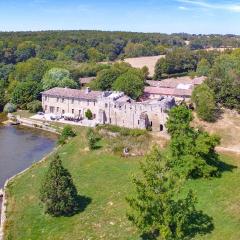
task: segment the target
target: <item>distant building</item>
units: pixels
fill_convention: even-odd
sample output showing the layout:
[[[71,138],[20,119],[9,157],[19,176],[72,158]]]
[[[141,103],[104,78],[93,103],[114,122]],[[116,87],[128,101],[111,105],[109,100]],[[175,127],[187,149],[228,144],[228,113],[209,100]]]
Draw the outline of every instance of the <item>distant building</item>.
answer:
[[[189,100],[191,97],[193,89],[198,85],[202,84],[206,78],[207,77],[199,77],[193,78],[193,79],[187,76],[188,77],[171,78],[158,81],[152,81],[150,80],[146,82],[149,86],[145,87],[144,92],[144,97],[147,98],[152,99],[156,99],[163,96],[168,96],[175,97],[177,101],[178,100]]]
[[[85,112],[90,109],[97,124],[110,124],[130,128],[146,129],[147,127],[151,127],[155,131],[165,131],[165,125],[168,115],[167,111],[175,105],[175,99],[171,97],[162,97],[158,99],[139,102],[134,101],[122,92],[111,92],[91,91],[88,87],[84,90],[80,90],[64,88],[53,88],[42,93],[42,103],[45,113],[52,113],[58,115],[71,114],[78,117],[85,118]]]

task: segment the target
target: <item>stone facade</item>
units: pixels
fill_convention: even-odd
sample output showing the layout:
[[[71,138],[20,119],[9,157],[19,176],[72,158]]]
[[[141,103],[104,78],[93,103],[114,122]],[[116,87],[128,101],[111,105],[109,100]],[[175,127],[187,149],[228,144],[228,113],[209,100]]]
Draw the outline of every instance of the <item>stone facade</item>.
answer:
[[[92,91],[88,88],[84,90],[78,90],[59,88],[54,88],[42,93],[42,103],[45,113],[51,113],[57,115],[71,114],[75,117],[85,118],[85,113],[89,108],[93,114],[94,120],[99,124],[110,124],[128,128],[134,128],[145,129],[150,126],[151,126],[154,131],[164,131],[167,117],[167,112],[175,103],[174,98],[168,97],[153,100],[149,100],[141,102],[137,102],[128,97],[122,92],[108,92]]]

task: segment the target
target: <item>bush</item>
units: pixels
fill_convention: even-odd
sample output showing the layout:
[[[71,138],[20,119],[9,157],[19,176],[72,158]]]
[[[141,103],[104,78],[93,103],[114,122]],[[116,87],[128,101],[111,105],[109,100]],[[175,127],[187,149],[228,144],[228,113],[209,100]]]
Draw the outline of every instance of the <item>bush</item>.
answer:
[[[65,144],[67,139],[70,138],[75,137],[76,135],[76,133],[75,133],[70,125],[68,125],[64,127],[58,140],[58,144],[62,145]]]
[[[28,110],[32,113],[38,113],[36,112],[42,111],[42,102],[37,100],[36,100],[34,101],[33,101],[27,104],[27,110]]]
[[[16,112],[16,106],[15,105],[11,103],[7,103],[4,107],[4,110],[2,110],[6,113],[11,113]]]
[[[85,113],[85,115],[88,120],[92,119],[93,115],[90,109],[88,109]]]
[[[96,144],[98,141],[98,137],[92,129],[89,129],[87,133],[87,137],[88,141],[89,149],[92,150],[96,149]]]
[[[130,129],[121,127],[114,125],[105,125],[103,126],[99,126],[99,128],[101,128],[111,132],[118,133],[122,136],[128,136],[137,137],[147,134],[147,131],[142,129]]]

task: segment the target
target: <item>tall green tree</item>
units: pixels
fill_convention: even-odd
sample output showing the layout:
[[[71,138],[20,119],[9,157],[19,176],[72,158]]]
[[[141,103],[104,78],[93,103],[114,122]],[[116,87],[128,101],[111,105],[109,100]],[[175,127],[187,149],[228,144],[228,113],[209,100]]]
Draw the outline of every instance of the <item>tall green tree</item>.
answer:
[[[2,111],[5,104],[5,92],[4,81],[0,79],[0,113]]]
[[[12,103],[16,104],[19,107],[25,109],[27,108],[27,104],[33,101],[38,99],[40,97],[40,93],[42,89],[42,88],[41,84],[33,81],[26,81],[24,82],[17,82],[17,83],[12,93],[11,98]]]
[[[215,150],[215,146],[219,145],[220,141],[219,137],[213,135],[211,136],[206,132],[195,129],[192,127],[190,125],[193,118],[191,111],[184,105],[180,105],[170,110],[169,115],[166,126],[171,137],[170,145],[170,149],[172,165],[179,174],[188,178],[210,177],[220,174],[218,169],[219,161],[219,157]]]
[[[140,165],[141,173],[138,177],[134,177],[133,182],[135,186],[136,192],[135,196],[126,198],[130,206],[130,210],[127,214],[128,218],[139,230],[144,239],[178,240],[191,239],[196,234],[205,228],[210,229],[212,228],[211,218],[207,217],[204,223],[199,220],[199,213],[195,208],[196,198],[190,190],[185,197],[179,192],[182,185],[181,179],[173,172],[169,163],[161,154],[159,150],[155,147],[149,155],[147,155],[146,160]],[[198,231],[193,231],[195,224],[199,227]]]
[[[55,155],[44,178],[40,192],[40,199],[44,205],[45,209],[45,212],[51,215],[56,216],[66,216],[74,214],[77,210],[79,206],[78,205],[78,195],[77,190],[74,184],[71,176],[67,169],[62,166],[62,162],[58,155]]]
[[[211,73],[209,77],[206,82],[209,87],[214,91],[217,103],[219,103],[228,108],[233,109],[240,111],[240,69],[240,53],[236,52],[232,54],[226,54],[221,56],[217,58],[215,63],[212,68]]]
[[[140,97],[142,95],[144,87],[144,76],[142,72],[134,69],[131,69],[117,78],[113,85],[113,90],[118,91],[123,91],[125,94],[134,99],[136,99]]]
[[[71,78],[70,73],[68,70],[60,68],[53,68],[46,72],[42,79],[43,89],[46,90],[56,87],[62,87],[77,88],[78,86],[78,84],[72,79]]]
[[[216,105],[214,93],[206,84],[202,84],[202,85],[197,86],[194,90],[192,94],[192,101],[194,102],[197,114],[199,118],[206,121],[211,122],[215,120],[215,117]]]
[[[210,71],[211,66],[207,59],[203,58],[204,59],[201,59],[197,66],[197,68],[196,72],[198,76],[209,76],[207,75],[211,72]]]

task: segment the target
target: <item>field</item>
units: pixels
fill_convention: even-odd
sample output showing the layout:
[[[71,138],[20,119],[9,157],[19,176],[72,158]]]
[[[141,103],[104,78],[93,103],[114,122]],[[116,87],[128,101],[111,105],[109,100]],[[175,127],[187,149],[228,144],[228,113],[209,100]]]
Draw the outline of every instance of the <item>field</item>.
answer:
[[[145,66],[147,66],[149,70],[149,76],[152,77],[153,77],[154,73],[154,69],[156,64],[159,59],[165,57],[165,55],[160,55],[158,56],[144,57],[130,58],[126,58],[124,61],[130,64],[132,67],[137,68],[141,68]]]
[[[9,200],[7,208],[7,215],[8,219],[5,230],[7,240],[23,240],[30,239],[35,240],[42,239],[46,240],[93,239],[99,239],[138,240],[139,236],[136,230],[129,222],[126,218],[127,205],[124,197],[133,192],[133,187],[130,180],[132,173],[138,173],[138,163],[143,158],[137,157],[123,158],[116,154],[111,153],[106,146],[108,143],[104,140],[100,141],[99,149],[89,153],[85,139],[86,128],[79,128],[77,137],[60,149],[60,155],[63,161],[64,166],[71,172],[74,181],[83,200],[83,207],[82,212],[72,217],[68,217],[54,218],[44,214],[42,207],[39,201],[39,190],[41,181],[49,163],[50,159],[34,166],[27,172],[18,178],[9,185],[7,193]],[[195,190],[199,200],[198,207],[214,219],[214,229],[212,233],[204,236],[200,236],[194,239],[201,240],[224,240],[228,239],[235,240],[240,240],[240,207],[239,203],[240,193],[240,159],[234,155],[222,156],[223,161],[236,167],[231,171],[224,172],[222,177],[210,180],[204,180],[190,181],[185,189],[191,188]]]
[[[232,111],[228,110],[224,110],[222,114],[219,119],[215,122],[213,123],[209,123],[202,121],[195,117],[194,124],[196,126],[200,126],[205,130],[211,133],[212,134],[216,134],[220,136],[221,138],[221,144],[218,148],[219,151],[226,151],[238,153],[240,158],[240,114],[238,114]]]

